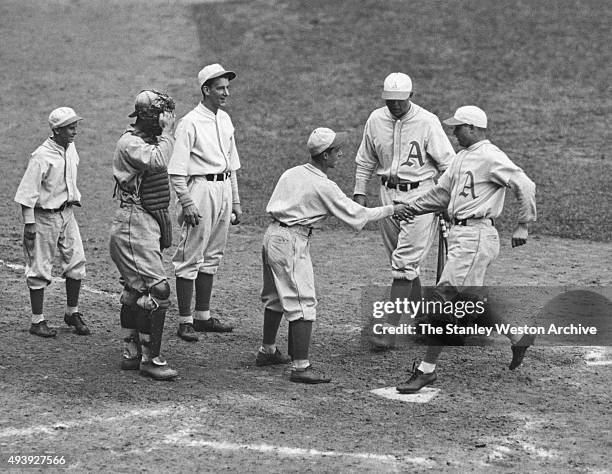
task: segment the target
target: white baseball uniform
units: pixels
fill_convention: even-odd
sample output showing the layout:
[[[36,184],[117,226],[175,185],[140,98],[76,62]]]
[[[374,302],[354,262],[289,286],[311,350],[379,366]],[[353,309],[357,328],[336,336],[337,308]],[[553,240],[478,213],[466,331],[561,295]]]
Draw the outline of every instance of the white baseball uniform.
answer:
[[[145,172],[160,172],[166,170],[174,144],[174,138],[164,133],[157,138],[158,143],[151,143],[144,140],[131,126],[119,139],[115,149],[113,161],[113,175],[117,184],[116,197],[122,203],[116,213],[112,224],[110,242],[110,254],[120,273],[127,291],[133,290],[141,294],[147,293],[151,287],[167,279],[159,243],[160,235],[160,227],[154,217],[142,207],[139,189]]]
[[[237,182],[234,172],[240,168],[240,162],[234,138],[234,127],[228,114],[220,109],[215,114],[201,103],[180,120],[175,131],[176,144],[168,167],[171,183],[180,200],[179,222],[182,226],[180,240],[173,259],[176,277],[192,280],[196,279],[198,272],[212,274],[216,273],[225,250],[233,203],[239,203]],[[192,227],[183,224],[181,208],[194,203],[202,217],[198,226]]]
[[[535,184],[530,180],[521,168],[516,165],[496,146],[485,139],[459,152],[451,165],[440,178],[437,185],[421,196],[408,203],[418,214],[446,209],[454,224],[449,233],[448,258],[438,286],[470,287],[484,285],[484,279],[487,268],[495,259],[499,252],[499,237],[493,221],[501,214],[504,203],[506,188],[511,188],[515,193],[520,206],[518,221],[523,224],[536,220]]]
[[[73,212],[73,205],[80,206],[81,195],[76,184],[79,159],[74,143],[70,143],[66,149],[48,137],[32,154],[15,196],[14,200],[25,207],[23,214],[25,224],[36,223],[36,237],[32,240],[24,239],[24,251],[26,263],[26,274],[27,284],[30,289],[40,289],[46,287],[52,280],[52,268],[58,249],[61,260],[62,276],[78,280],[85,278],[85,256],[78,225]]]
[[[373,111],[366,122],[362,141],[356,156],[357,165],[354,194],[366,194],[367,181],[375,174],[381,179],[380,199],[382,205],[391,204],[395,201],[406,202],[424,193],[434,185],[434,176],[447,169],[456,154],[437,117],[416,104],[411,103],[408,112],[399,120],[391,114],[386,106]],[[430,248],[435,235],[437,220],[433,214],[416,217],[412,222],[401,222],[388,218],[380,221],[380,228],[385,248],[390,258],[393,278],[412,280],[420,275],[420,266]]]
[[[325,173],[309,163],[288,169],[280,178],[265,210],[275,220],[268,227],[264,237],[262,253],[263,263],[263,280],[262,299],[266,308],[278,312],[283,312],[288,321],[302,319],[309,321],[316,320],[316,300],[313,269],[309,251],[312,230],[321,227],[322,221],[332,214],[356,230],[360,230],[368,222],[391,216],[393,212],[393,204],[374,208],[365,208],[348,198],[332,180],[328,179]]]

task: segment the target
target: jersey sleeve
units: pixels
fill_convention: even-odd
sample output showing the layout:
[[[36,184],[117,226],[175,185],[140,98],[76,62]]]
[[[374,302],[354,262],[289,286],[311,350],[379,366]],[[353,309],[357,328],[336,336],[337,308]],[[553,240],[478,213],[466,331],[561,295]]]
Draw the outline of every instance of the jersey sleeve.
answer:
[[[33,208],[39,199],[42,182],[48,170],[48,166],[44,160],[39,159],[34,153],[29,160],[27,167],[17,190],[14,200],[23,206]]]
[[[442,126],[438,118],[434,117],[432,124],[429,130],[427,149],[427,153],[434,161],[438,170],[442,172],[448,169],[452,160],[455,156],[455,153],[451,143]]]
[[[365,195],[367,191],[367,184],[378,166],[379,162],[371,136],[371,117],[365,124],[362,141],[355,157],[356,167],[354,194],[360,194]]]
[[[170,135],[165,133],[158,137],[158,142],[156,145],[144,142],[143,140],[136,137],[128,141],[125,145],[125,160],[131,164],[135,168],[141,170],[149,170],[154,172],[166,170],[171,155],[173,150],[174,142],[174,138]]]
[[[489,173],[491,181],[495,182],[498,184],[512,189],[519,203],[519,214],[518,219],[519,223],[535,222],[537,218],[536,199],[535,201],[536,189],[536,184],[525,174],[523,170],[510,160],[501,150],[490,163]]]
[[[177,126],[174,137],[175,139],[174,147],[168,166],[168,173],[176,175],[187,176],[189,175],[188,169],[191,152],[191,150],[195,142],[195,130],[191,123],[183,118]]]
[[[447,168],[445,172],[440,177],[437,184],[426,192],[408,203],[413,210],[420,214],[439,211],[446,210],[450,202],[452,183],[452,172],[451,168]]]
[[[327,186],[321,187],[319,196],[323,202],[329,213],[356,230],[360,230],[369,222],[393,215],[393,205],[382,206],[373,208],[367,208],[360,205],[355,202],[343,193],[341,189],[333,181],[329,181]]]

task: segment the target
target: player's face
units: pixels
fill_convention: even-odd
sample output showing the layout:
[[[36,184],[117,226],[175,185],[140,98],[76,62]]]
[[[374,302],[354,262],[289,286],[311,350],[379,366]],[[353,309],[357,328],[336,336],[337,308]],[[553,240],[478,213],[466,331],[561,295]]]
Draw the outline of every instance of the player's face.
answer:
[[[339,160],[343,155],[342,147],[334,147],[327,151],[328,156],[327,157],[327,164],[328,168],[335,168]]]
[[[78,121],[64,127],[61,127],[54,130],[54,137],[56,142],[65,148],[69,145],[68,144],[73,142],[77,134]]]
[[[406,114],[410,108],[410,104],[408,99],[406,100],[386,100],[385,102],[388,109],[393,116],[397,118],[400,118]]]
[[[210,86],[203,86],[206,97],[210,104],[217,108],[225,106],[227,99],[230,95],[229,88],[229,79],[222,77],[214,80]]]
[[[471,133],[472,131],[472,126],[464,124],[454,126],[453,134],[457,139],[460,146],[466,148],[470,146],[472,141]]]

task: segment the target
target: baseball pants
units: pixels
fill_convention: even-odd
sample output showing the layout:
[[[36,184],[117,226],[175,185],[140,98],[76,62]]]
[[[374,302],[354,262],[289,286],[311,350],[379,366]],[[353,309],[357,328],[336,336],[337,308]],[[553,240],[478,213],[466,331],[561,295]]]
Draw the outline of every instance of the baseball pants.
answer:
[[[159,242],[160,236],[159,225],[153,217],[139,205],[133,204],[123,204],[116,213],[112,224],[110,242],[110,254],[121,275],[123,284],[141,294],[148,293],[149,289],[166,278],[162,255]]]
[[[86,261],[80,232],[71,206],[60,212],[51,212],[34,207],[36,227],[36,238],[32,240],[24,239],[24,252],[26,267],[25,273],[28,288],[35,290],[45,288],[52,280],[52,270],[55,257],[59,251],[62,276],[81,281],[86,276],[85,265]]]
[[[412,280],[420,276],[420,267],[429,252],[437,231],[437,218],[432,212],[420,216],[416,216],[412,222],[398,221],[390,217],[379,220],[379,224],[384,246],[391,262],[392,275],[394,279]],[[421,183],[419,187],[413,190],[401,191],[381,186],[380,194],[381,206],[392,204],[396,201],[401,202],[407,202],[419,196],[428,190],[433,184],[433,179]]]
[[[306,321],[315,321],[317,300],[316,300],[313,269],[309,251],[310,245],[308,229],[302,226],[282,227],[276,222],[270,224],[264,236],[262,253],[263,267],[263,286],[261,294],[261,298],[265,308],[277,312],[282,312],[288,321],[295,321],[303,318]]]
[[[197,176],[190,179],[189,186],[191,198],[201,214],[199,225],[192,227],[183,224],[182,207],[179,211],[178,221],[181,226],[180,240],[172,260],[175,268],[175,276],[190,280],[195,280],[199,272],[209,274],[216,274],[226,247],[232,209],[232,197],[231,184],[229,178],[222,181],[208,181],[202,176]]]

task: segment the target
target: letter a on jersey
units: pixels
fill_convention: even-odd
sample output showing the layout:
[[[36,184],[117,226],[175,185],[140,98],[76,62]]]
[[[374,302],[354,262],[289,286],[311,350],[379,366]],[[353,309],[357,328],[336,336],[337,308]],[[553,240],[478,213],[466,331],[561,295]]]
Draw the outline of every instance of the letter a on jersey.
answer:
[[[463,197],[468,197],[468,192],[466,192],[466,189],[469,189],[469,193],[470,193],[473,199],[476,199],[474,178],[472,172],[468,171],[465,173],[466,177],[462,191],[459,195]]]
[[[400,165],[414,166],[415,162],[413,160],[415,157],[421,167],[424,163],[419,143],[416,141],[410,141],[410,147],[409,154],[407,160]]]

